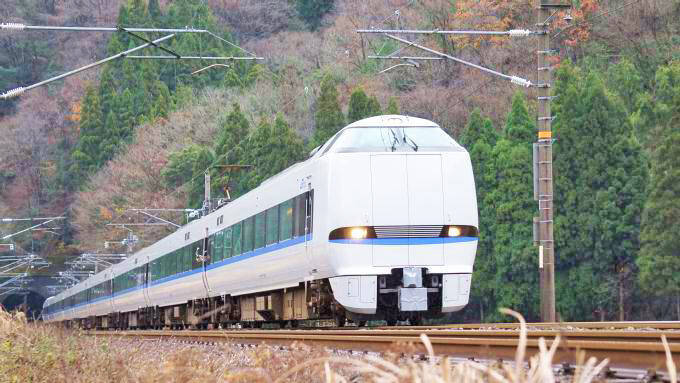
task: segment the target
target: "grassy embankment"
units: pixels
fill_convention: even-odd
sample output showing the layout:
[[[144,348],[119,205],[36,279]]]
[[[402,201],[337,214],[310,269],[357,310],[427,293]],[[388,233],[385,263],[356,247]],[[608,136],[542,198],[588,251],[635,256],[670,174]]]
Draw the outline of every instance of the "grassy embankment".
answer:
[[[453,364],[446,358],[436,358],[426,335],[421,338],[430,355],[427,361],[416,361],[398,356],[410,348],[406,344],[397,352],[382,357],[370,356],[354,357],[298,345],[285,352],[264,345],[256,348],[242,348],[232,344],[196,345],[166,341],[145,341],[137,339],[91,337],[79,332],[36,323],[27,323],[22,313],[12,314],[0,310],[0,382],[316,382],[471,382],[478,381],[501,382],[555,382],[552,360],[558,341],[549,348],[541,338],[541,352],[529,358],[528,370],[525,366],[526,327],[520,331],[522,341],[518,349],[515,363],[507,364],[486,365],[471,361]],[[598,381],[598,375],[607,364],[608,360],[598,361],[581,353],[579,365],[570,380],[576,382]],[[507,309],[508,314],[514,315],[524,324],[523,318]],[[669,364],[674,379],[675,367]],[[559,377],[561,382],[570,377]]]

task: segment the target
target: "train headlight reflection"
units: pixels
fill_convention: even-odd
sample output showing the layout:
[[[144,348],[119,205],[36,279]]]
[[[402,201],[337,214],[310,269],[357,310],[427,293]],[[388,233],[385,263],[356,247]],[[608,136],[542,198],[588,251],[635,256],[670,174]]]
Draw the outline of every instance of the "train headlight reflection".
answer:
[[[350,231],[350,237],[353,239],[363,239],[367,237],[367,229],[364,227],[352,227]]]

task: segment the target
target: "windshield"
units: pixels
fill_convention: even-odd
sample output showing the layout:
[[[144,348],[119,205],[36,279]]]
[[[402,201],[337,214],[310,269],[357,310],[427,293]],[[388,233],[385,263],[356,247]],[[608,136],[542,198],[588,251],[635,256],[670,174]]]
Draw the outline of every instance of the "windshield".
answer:
[[[344,152],[384,152],[407,151],[417,152],[424,151],[465,151],[461,146],[439,127],[359,127],[346,129],[323,151]]]

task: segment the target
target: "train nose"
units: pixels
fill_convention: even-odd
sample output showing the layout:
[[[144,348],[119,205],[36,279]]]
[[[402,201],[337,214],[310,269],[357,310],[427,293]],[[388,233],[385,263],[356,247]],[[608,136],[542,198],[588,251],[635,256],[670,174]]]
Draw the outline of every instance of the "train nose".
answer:
[[[423,287],[422,278],[422,268],[418,267],[404,267],[403,270],[402,286],[397,288],[398,304],[399,311],[427,311],[428,307],[427,288]]]
[[[444,223],[443,181],[442,174],[442,157],[438,154],[388,154],[371,155],[371,164],[373,222],[375,226],[398,227],[417,227]],[[411,266],[426,265],[444,265],[443,246],[441,242],[425,240],[401,238],[396,240],[375,242],[373,248],[373,266],[407,265]]]

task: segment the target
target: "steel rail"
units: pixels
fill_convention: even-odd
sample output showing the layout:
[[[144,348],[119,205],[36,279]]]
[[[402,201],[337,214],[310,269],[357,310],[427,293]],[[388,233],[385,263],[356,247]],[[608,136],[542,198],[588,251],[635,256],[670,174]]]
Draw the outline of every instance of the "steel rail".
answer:
[[[519,343],[519,332],[477,331],[471,330],[449,331],[423,328],[422,330],[411,329],[397,330],[235,330],[209,331],[89,331],[87,335],[102,336],[140,337],[147,339],[175,339],[210,342],[228,342],[252,344],[289,345],[295,342],[302,342],[318,346],[340,349],[381,352],[389,351],[398,352],[405,350],[424,353],[425,349],[420,339],[420,333],[427,334],[437,355],[484,358],[491,359],[513,359]],[[554,359],[553,363],[576,363],[577,357],[576,350],[584,350],[588,356],[593,356],[599,359],[609,358],[611,367],[655,368],[659,370],[665,369],[665,351],[660,339],[661,333],[669,339],[669,346],[676,364],[680,364],[680,333],[668,331],[661,332],[597,331],[528,331],[527,348],[528,356],[539,352],[539,338],[545,338],[549,346],[557,335],[561,336],[560,345]]]
[[[551,322],[527,323],[527,328],[569,328],[592,329],[625,329],[629,328],[636,329],[644,328],[653,329],[676,329],[680,330],[680,321],[617,321],[607,322],[598,321],[594,322]],[[427,328],[454,329],[452,328],[467,329],[519,329],[520,323],[484,323],[482,324],[454,324],[427,326]],[[417,326],[401,327],[404,328],[423,328]]]

